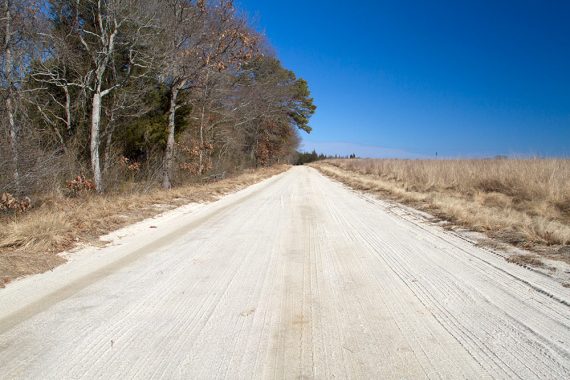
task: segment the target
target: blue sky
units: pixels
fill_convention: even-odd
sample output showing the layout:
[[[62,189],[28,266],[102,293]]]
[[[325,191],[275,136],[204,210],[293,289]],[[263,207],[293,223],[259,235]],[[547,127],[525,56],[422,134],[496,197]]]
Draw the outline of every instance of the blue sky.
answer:
[[[429,157],[435,155],[453,157],[487,156],[496,154],[570,156],[570,1],[489,1],[485,0],[437,1],[330,1],[292,0],[286,1],[236,0],[238,7],[246,13],[256,28],[265,34],[284,65],[308,81],[318,109],[311,122],[314,132],[303,136],[304,150],[314,149],[331,154],[356,154],[372,157]]]

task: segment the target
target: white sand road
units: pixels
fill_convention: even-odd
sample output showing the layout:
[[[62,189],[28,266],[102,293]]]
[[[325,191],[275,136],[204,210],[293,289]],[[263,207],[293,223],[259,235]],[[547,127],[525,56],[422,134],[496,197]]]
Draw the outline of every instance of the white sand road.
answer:
[[[546,276],[518,266],[443,229],[393,209],[393,205],[356,193],[306,167],[298,167],[206,206],[189,206],[124,231],[125,236],[106,248],[72,254],[70,262],[51,272],[19,280],[0,291],[0,378],[63,379],[87,378],[116,379],[147,378],[179,379],[238,378],[370,378],[374,379],[423,378],[549,378],[570,379],[570,291]]]

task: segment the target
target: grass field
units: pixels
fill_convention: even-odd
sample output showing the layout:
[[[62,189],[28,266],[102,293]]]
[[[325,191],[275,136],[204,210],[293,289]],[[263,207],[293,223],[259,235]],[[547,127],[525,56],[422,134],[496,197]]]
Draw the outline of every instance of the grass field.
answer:
[[[454,160],[349,159],[343,160],[329,160],[313,164],[322,172],[358,189],[380,193],[390,198],[430,212],[454,223],[479,231],[514,245],[537,249],[556,246],[559,250],[549,249],[550,254],[560,251],[561,258],[568,261],[567,246],[570,242],[570,159],[500,159]]]

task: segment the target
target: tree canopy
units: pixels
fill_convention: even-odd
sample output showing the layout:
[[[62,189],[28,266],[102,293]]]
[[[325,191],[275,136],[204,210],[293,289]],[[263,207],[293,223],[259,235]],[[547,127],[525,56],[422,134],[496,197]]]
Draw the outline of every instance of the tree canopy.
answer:
[[[126,181],[162,184],[164,188],[213,171],[226,171],[295,160],[300,133],[311,133],[309,121],[316,109],[306,81],[282,66],[278,58],[269,52],[266,42],[236,10],[231,0],[198,1],[184,0],[159,0],[151,2],[140,0],[5,0],[1,8],[2,62],[0,87],[2,139],[0,143],[0,192],[30,193],[48,187],[54,188],[79,175],[93,180],[98,192],[118,188]]]

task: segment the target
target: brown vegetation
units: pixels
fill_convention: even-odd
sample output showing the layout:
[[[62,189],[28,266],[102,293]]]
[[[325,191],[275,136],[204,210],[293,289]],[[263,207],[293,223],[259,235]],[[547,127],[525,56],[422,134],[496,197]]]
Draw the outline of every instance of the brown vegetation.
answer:
[[[31,201],[29,197],[26,197],[19,199],[13,196],[12,194],[4,192],[0,196],[0,212],[5,211],[10,211],[23,212],[31,207]]]
[[[119,194],[97,195],[93,192],[80,192],[73,198],[56,195],[44,198],[42,202],[26,213],[8,213],[0,214],[0,223],[3,227],[0,231],[0,287],[17,277],[49,270],[65,261],[58,253],[71,248],[81,242],[96,242],[99,236],[129,224],[157,214],[167,209],[193,202],[201,202],[214,200],[218,196],[247,186],[286,170],[289,166],[281,165],[255,170],[248,170],[237,176],[218,181],[182,186],[166,192],[157,188],[147,192],[138,191],[124,192]]]
[[[331,160],[313,165],[325,174],[333,177],[357,189],[379,193],[387,197],[430,212],[435,215],[461,226],[486,233],[490,236],[514,245],[540,250],[547,246],[562,246],[570,244],[570,160],[556,159],[407,160]],[[553,257],[568,261],[567,255],[553,255]],[[554,248],[548,251],[557,252]]]
[[[525,266],[539,267],[543,267],[544,265],[542,261],[541,261],[539,257],[530,255],[514,255],[507,258],[507,261],[520,265]]]

